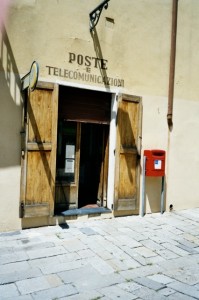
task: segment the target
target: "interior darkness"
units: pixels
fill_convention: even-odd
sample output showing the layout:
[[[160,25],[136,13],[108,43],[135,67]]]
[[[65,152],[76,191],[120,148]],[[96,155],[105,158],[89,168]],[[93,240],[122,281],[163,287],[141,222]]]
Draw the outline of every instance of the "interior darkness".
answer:
[[[98,199],[98,191],[100,180],[100,174],[102,162],[104,158],[103,143],[103,131],[105,125],[97,124],[85,123],[81,123],[81,147],[80,162],[79,185],[79,189],[78,206],[79,208],[89,204],[96,204]]]
[[[75,145],[77,133],[74,129],[79,122],[81,124],[80,149],[79,181],[78,192],[78,208],[91,204],[101,203],[102,195],[102,191],[99,190],[101,169],[104,159],[105,145],[107,144],[110,119],[111,105],[111,94],[109,93],[62,86],[60,86],[59,91],[58,129],[57,160],[57,173],[56,180],[65,183],[73,183],[75,180],[75,175],[72,161],[73,157],[69,155],[69,157],[65,157],[67,152],[67,146],[68,144],[71,153],[71,145]],[[58,198],[58,206],[64,203],[60,204]],[[101,195],[101,199],[97,198]],[[100,187],[102,189],[102,183]]]

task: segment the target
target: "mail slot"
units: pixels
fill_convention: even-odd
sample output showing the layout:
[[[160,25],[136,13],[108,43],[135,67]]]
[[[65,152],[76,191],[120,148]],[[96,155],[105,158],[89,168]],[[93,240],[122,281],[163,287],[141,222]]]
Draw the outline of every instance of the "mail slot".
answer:
[[[162,177],[165,176],[165,160],[166,154],[164,150],[144,150],[144,156],[146,157],[145,176],[153,176],[158,177],[158,176]]]

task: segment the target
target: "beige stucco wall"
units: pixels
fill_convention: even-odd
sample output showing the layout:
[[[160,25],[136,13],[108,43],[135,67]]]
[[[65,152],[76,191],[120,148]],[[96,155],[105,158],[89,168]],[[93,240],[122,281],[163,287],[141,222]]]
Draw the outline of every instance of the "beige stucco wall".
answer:
[[[199,177],[198,156],[199,143],[196,138],[199,127],[198,111],[199,107],[199,87],[198,83],[199,63],[197,55],[199,47],[199,39],[198,35],[199,27],[199,0],[179,0],[176,62],[174,113],[173,119],[174,125],[172,132],[168,131],[166,119],[169,75],[170,43],[172,0],[110,0],[108,9],[102,11],[100,20],[96,28],[97,32],[93,38],[89,30],[89,13],[102,1],[94,0],[76,0],[75,6],[73,0],[48,0],[48,6],[45,0],[17,0],[12,2],[6,26],[6,31],[8,38],[1,41],[1,87],[0,134],[4,137],[1,142],[0,167],[1,200],[3,204],[0,213],[0,220],[13,224],[9,228],[20,228],[20,220],[18,214],[20,171],[20,150],[21,104],[22,100],[19,94],[19,78],[28,72],[32,61],[38,61],[40,68],[40,79],[51,81],[60,80],[69,84],[78,84],[100,88],[104,87],[103,83],[93,82],[62,76],[64,70],[83,73],[109,77],[124,80],[124,87],[110,86],[105,89],[113,88],[118,92],[122,92],[142,96],[143,107],[142,150],[158,148],[167,150],[166,209],[173,203],[175,209],[198,206],[199,192],[197,188],[197,182]],[[160,192],[160,180],[156,178],[146,178],[146,188],[147,212],[159,210]],[[69,56],[71,52],[76,55],[95,57],[100,56],[107,61],[107,69],[102,74],[99,68],[94,67],[94,59],[89,71],[84,64],[80,65],[77,61],[69,63]],[[10,207],[14,208],[11,214],[6,214]],[[58,68],[51,70],[51,75],[47,66]],[[142,177],[140,177],[141,186],[140,195],[142,191]],[[9,75],[14,71],[15,75]]]
[[[11,72],[15,67],[12,62],[12,53],[10,50],[8,41],[5,34],[3,40],[0,34],[0,48],[1,50],[0,63],[0,138],[0,199],[1,206],[0,213],[0,230],[3,231],[21,229],[21,222],[19,218],[19,203],[20,181],[20,141],[21,119],[21,99],[18,84],[18,77]]]
[[[29,68],[32,61],[37,60],[40,66],[40,76],[46,78],[53,76],[48,76],[48,68],[45,66],[52,66],[77,71],[86,72],[86,67],[78,65],[77,62],[69,63],[69,52],[96,57],[96,52],[102,55],[104,59],[108,60],[106,74],[111,77],[125,79],[125,91],[132,92],[138,94],[150,94],[163,96],[167,94],[168,80],[170,40],[171,0],[160,1],[158,0],[143,0],[141,1],[129,0],[122,1],[118,0],[110,1],[108,10],[103,10],[99,23],[96,28],[99,43],[93,38],[89,30],[89,14],[101,1],[86,0],[82,1],[77,1],[75,6],[73,1],[60,1],[50,0],[47,7],[45,0],[32,1],[22,0],[18,0],[13,3],[7,28],[9,32],[9,36],[12,41],[12,47],[17,50],[15,56],[20,73],[25,74]],[[92,66],[91,69],[92,74],[100,75],[99,69]],[[114,20],[114,24],[107,22],[106,17]],[[20,28],[20,34],[16,35],[16,28]],[[69,81],[75,81],[68,78],[66,79]],[[94,48],[98,46],[98,51]],[[53,80],[57,79],[56,75]]]
[[[179,15],[178,20],[177,43],[176,64],[175,87],[174,114],[174,127],[172,132],[170,133],[168,145],[169,149],[168,174],[168,185],[167,194],[168,204],[170,203],[174,205],[174,209],[178,209],[191,207],[195,207],[199,205],[199,192],[198,188],[199,168],[199,161],[198,157],[199,147],[199,143],[197,138],[199,129],[199,86],[197,82],[199,75],[199,61],[197,53],[199,46],[199,37],[197,33],[199,29],[199,22],[198,18],[199,8],[199,2],[196,0],[184,0],[179,2]]]

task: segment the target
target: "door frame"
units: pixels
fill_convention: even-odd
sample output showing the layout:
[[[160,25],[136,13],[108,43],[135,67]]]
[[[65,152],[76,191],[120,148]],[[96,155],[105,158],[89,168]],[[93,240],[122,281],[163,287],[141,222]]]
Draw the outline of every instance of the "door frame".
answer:
[[[114,170],[115,166],[114,155],[115,143],[113,146],[113,151],[111,152],[109,147],[110,143],[110,124],[112,121],[112,127],[114,128],[116,112],[116,108],[114,112],[112,111],[113,103],[114,102],[114,106],[116,107],[117,97],[116,99],[116,94],[109,91],[108,92],[101,89],[93,89],[83,86],[77,86],[79,87],[63,84],[62,81],[59,85],[59,87],[66,88],[67,92],[67,87],[71,88],[80,89],[84,92],[84,90],[94,91],[98,93],[102,92],[110,95],[110,109],[108,123],[104,120],[94,122],[88,120],[88,123],[105,124],[109,127],[108,144],[105,150],[105,159],[104,164],[108,171],[103,174],[108,173],[105,177],[106,177],[106,182],[103,181],[103,188],[107,190],[106,196],[103,200],[103,206],[111,209],[113,205],[113,192],[111,198],[112,203],[109,203],[108,188],[109,190],[109,177],[114,178]],[[77,169],[79,165],[80,161],[80,143],[81,129],[79,129],[79,137],[77,134],[76,146],[76,150],[77,160],[75,159],[75,182],[62,183],[60,186],[57,180],[56,183],[56,195],[57,199],[55,199],[55,205],[57,204],[61,207],[64,203],[63,198],[59,200],[59,196],[61,188],[65,198],[69,198],[69,195],[72,195],[72,201],[68,200],[68,207],[66,204],[66,211],[68,208],[73,209],[79,207],[78,202],[78,197],[77,197],[75,201],[73,196],[75,193],[78,195],[79,173]],[[79,121],[72,117],[68,116],[68,119],[63,113],[62,117],[67,121],[76,122],[78,125],[85,121]],[[109,162],[110,152],[112,156],[113,165],[109,166]],[[62,112],[60,101],[63,98],[60,98],[60,93],[58,101],[59,103],[59,108]],[[59,115],[59,109],[58,111],[57,121],[58,123],[62,115]],[[78,190],[74,193],[75,188]],[[61,94],[61,88],[60,89],[59,88]],[[100,175],[101,178],[101,172]],[[63,93],[63,88],[62,91]],[[103,168],[104,170],[104,165]],[[57,171],[57,166],[56,169]]]
[[[111,94],[111,111],[109,129],[109,139],[108,160],[108,169],[107,190],[107,202],[106,200],[107,207],[111,210],[113,210],[114,202],[114,194],[115,172],[115,161],[116,139],[117,133],[116,120],[117,114],[118,100],[118,96],[120,93],[121,88],[113,88],[111,87],[107,89],[107,88],[100,87],[70,82],[60,80],[56,80],[55,83],[66,87],[70,87],[77,88],[85,90],[91,90],[95,91],[104,92]]]

